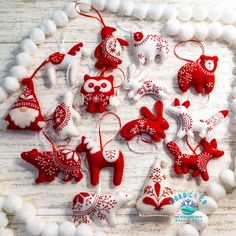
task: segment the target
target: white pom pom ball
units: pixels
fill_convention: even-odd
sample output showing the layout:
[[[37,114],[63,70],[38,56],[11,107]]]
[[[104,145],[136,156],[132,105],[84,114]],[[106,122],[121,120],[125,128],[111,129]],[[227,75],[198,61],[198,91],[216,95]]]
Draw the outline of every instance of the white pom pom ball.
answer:
[[[92,8],[88,5],[92,5],[92,0],[79,0],[79,3],[86,3],[86,5],[84,4],[78,5],[80,10],[83,12],[89,12],[91,9]]]
[[[216,7],[212,7],[208,9],[208,16],[207,16],[210,21],[217,21],[221,18],[222,12],[222,8],[217,6]]]
[[[6,90],[1,87],[0,88],[0,103],[4,102],[7,98],[8,96],[7,92],[5,91]]]
[[[221,38],[225,41],[229,43],[234,39],[236,38],[236,30],[232,25],[228,25],[224,27],[223,28],[223,32],[222,30]]]
[[[36,214],[36,210],[34,206],[31,204],[24,204],[19,210],[16,215],[17,219],[18,219],[23,222],[25,223],[31,219],[33,219],[34,218]]]
[[[118,12],[120,5],[120,0],[108,0],[107,4],[106,5],[107,10],[110,12],[114,13]]]
[[[59,227],[59,236],[74,236],[75,232],[76,232],[76,228],[74,224],[73,223],[69,221],[64,221],[66,222],[61,223]]]
[[[58,224],[54,223],[47,223],[44,227],[42,231],[41,236],[57,236],[58,234]]]
[[[91,226],[90,226],[87,224],[83,223],[81,224],[77,227],[75,236],[93,236],[93,230],[92,232]]]
[[[235,99],[236,97],[236,88],[235,86],[232,90],[231,94]]]
[[[93,0],[92,2],[92,6],[99,11],[103,11],[105,8],[106,4],[106,0]]]
[[[193,19],[197,21],[203,21],[207,18],[208,12],[207,8],[205,7],[199,6],[197,6],[193,8]]]
[[[10,214],[15,214],[22,206],[23,202],[22,198],[18,195],[10,195],[5,199],[3,207],[4,211],[5,211]]]
[[[96,232],[94,236],[106,236],[106,234],[104,232],[100,231],[98,232]]]
[[[25,67],[24,66],[16,65],[17,66],[13,66],[10,70],[10,72],[11,76],[19,80],[23,80],[22,79],[27,77],[28,73]]]
[[[231,104],[231,109],[235,114],[236,112],[236,98],[234,99],[233,100]]]
[[[177,233],[178,236],[199,236],[199,234],[196,228],[189,224],[185,224],[183,225],[179,228],[179,229]]]
[[[180,29],[181,28],[180,23],[177,19],[171,19],[169,20],[168,21],[166,27],[166,31],[168,35],[173,36],[177,35]]]
[[[0,197],[0,211],[2,211],[3,206],[5,199],[2,197]]]
[[[68,24],[69,20],[67,15],[64,11],[58,10],[54,12],[52,18],[55,23],[57,27],[64,27]]]
[[[36,52],[38,48],[36,44],[30,39],[24,39],[20,44],[20,46],[22,50],[27,52],[31,55],[32,55]]]
[[[154,21],[159,21],[157,20],[161,19],[163,11],[163,7],[161,5],[153,4],[155,5],[150,5],[149,9],[148,10],[148,18]]]
[[[188,24],[186,24],[182,26],[178,33],[178,35],[180,39],[180,40],[185,41],[192,39],[194,34],[194,30],[192,26]]]
[[[7,226],[9,222],[5,213],[4,212],[0,212],[0,229],[5,228]]]
[[[194,28],[194,38],[200,41],[204,41],[207,38],[208,34],[208,28],[206,24],[204,23],[200,23],[202,24],[196,24]]]
[[[232,9],[228,8],[226,9],[224,9],[220,19],[223,23],[228,24],[233,24],[234,20],[235,22],[236,16],[236,11]]]
[[[179,9],[178,10],[178,19],[182,21],[189,21],[191,18],[193,13],[192,11],[192,7],[190,7],[186,6],[188,7],[183,7]]]
[[[45,35],[42,29],[37,27],[34,27],[31,31],[29,35],[30,38],[34,43],[38,45],[42,44],[45,40]]]
[[[200,201],[199,200],[198,206],[200,211],[208,215],[211,215],[212,214],[217,210],[218,206],[216,201],[212,198],[208,196],[203,196],[202,199],[204,200]]]
[[[57,29],[56,25],[54,21],[49,19],[47,21],[46,19],[42,21],[40,25],[40,27],[43,31],[45,34],[46,35],[52,35],[56,33]]]
[[[234,174],[234,172],[233,171],[229,169],[227,169],[223,170],[219,175],[219,177],[220,183],[227,189],[225,190],[230,190],[234,188],[236,185]]]
[[[21,66],[27,67],[31,65],[32,63],[32,59],[31,55],[27,52],[22,52],[18,54],[17,53],[16,60],[16,61],[18,65],[23,65]]]
[[[15,235],[13,230],[9,229],[0,229],[0,236],[14,236]]]
[[[135,4],[134,7],[132,15],[140,19],[145,19],[147,17],[147,13],[148,11],[149,5],[144,3],[138,3],[140,4]]]
[[[199,211],[195,211],[191,216],[195,217],[190,222],[190,224],[196,228],[197,230],[201,232],[203,230],[207,227],[209,220],[208,221],[208,216],[202,212],[198,210]]]
[[[127,0],[125,1],[121,1],[120,8],[119,12],[123,15],[127,16],[131,16],[133,12],[134,8],[134,2],[131,0]]]
[[[177,10],[176,7],[167,6],[163,11],[163,18],[169,20],[167,19],[176,18],[178,13],[177,14]]]
[[[218,201],[224,197],[225,197],[226,193],[226,192],[222,185],[221,185],[215,181],[211,182],[207,185],[207,186],[205,190],[209,196],[213,198],[214,200]]]
[[[20,86],[20,84],[18,80],[16,78],[12,77],[8,76],[10,77],[4,77],[1,82],[2,82],[2,87],[9,93],[13,93],[19,90]]]
[[[236,116],[234,115],[230,120],[230,121],[232,125],[236,125]]]
[[[214,22],[209,25],[208,33],[208,37],[213,40],[215,40],[219,38],[220,38],[221,35],[223,30],[223,26],[218,22]]]
[[[45,222],[42,219],[38,218],[35,218],[31,219],[31,220],[27,222],[26,227],[26,232],[30,235],[35,236],[39,236],[43,230],[44,226],[45,226]]]
[[[77,17],[78,17],[79,14],[77,12],[75,8],[76,3],[74,2],[70,2],[72,3],[67,3],[64,10],[69,18],[73,19]]]

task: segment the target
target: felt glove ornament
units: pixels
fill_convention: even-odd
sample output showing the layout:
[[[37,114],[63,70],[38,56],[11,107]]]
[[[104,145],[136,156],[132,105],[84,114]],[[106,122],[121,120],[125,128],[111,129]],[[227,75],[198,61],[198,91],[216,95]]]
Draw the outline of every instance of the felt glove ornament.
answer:
[[[215,71],[217,67],[218,57],[216,56],[208,56],[204,55],[204,49],[203,45],[199,42],[197,41],[191,40],[187,42],[194,42],[200,45],[200,46],[202,50],[202,55],[195,61],[189,60],[181,57],[177,55],[176,51],[176,47],[185,42],[180,42],[176,45],[174,53],[175,53],[176,57],[183,60],[187,62],[187,63],[180,68],[177,75],[178,85],[180,89],[182,92],[186,92],[191,87],[193,87],[197,93],[201,93],[210,94],[212,91],[214,87],[215,83]]]
[[[53,129],[60,139],[62,140],[67,138],[79,136],[79,132],[77,126],[79,123],[81,119],[79,112],[76,111],[73,107],[74,94],[69,90],[65,92],[63,96],[63,100],[55,109],[49,120],[52,124]]]
[[[83,175],[81,171],[81,158],[77,155],[75,151],[70,149],[64,148],[60,146],[56,147],[46,134],[43,135],[48,139],[52,146],[53,151],[47,151],[41,152],[36,149],[32,149],[31,151],[21,153],[21,158],[25,161],[29,163],[38,169],[38,176],[34,182],[38,184],[41,183],[50,182],[54,181],[57,176],[61,173],[62,175],[62,180],[65,182],[73,181],[78,182],[82,179]]]
[[[192,155],[182,153],[182,152],[174,141],[168,141],[166,145],[170,152],[174,157],[174,169],[176,173],[178,175],[190,173],[192,170],[191,174],[193,178],[194,177],[201,176],[201,177],[204,181],[208,181],[209,179],[208,171],[207,169],[207,165],[210,160],[214,158],[218,158],[224,155],[224,151],[218,150],[217,147],[217,141],[214,139],[209,142],[204,139],[203,138],[200,142],[200,147],[201,145],[202,149],[201,153],[197,154],[195,153]]]
[[[113,195],[107,194],[102,195],[92,192],[81,192],[73,198],[73,222],[77,225],[83,223],[90,223],[92,217],[94,222],[100,223],[102,225],[108,223],[113,226],[117,225],[116,224],[116,213],[122,206],[131,201],[132,197],[128,194],[124,192],[119,192]]]
[[[197,117],[193,117],[190,111],[189,110],[190,102],[186,101],[180,105],[180,101],[176,98],[173,105],[169,108],[170,112],[178,116],[180,120],[180,128],[177,134],[178,137],[181,138],[185,137],[186,135],[190,137],[194,137],[194,133],[192,132],[198,132],[200,137],[202,138],[211,139],[213,130],[213,128],[222,122],[224,118],[228,115],[228,110],[223,110],[218,112],[213,115],[208,119],[205,120]]]
[[[128,97],[128,98],[133,100],[134,102],[138,102],[143,96],[148,95],[156,95],[156,97],[158,97],[162,99],[164,99],[167,97],[168,93],[165,87],[161,86],[158,82],[150,80],[151,79],[144,79],[148,77],[148,70],[139,71],[138,72],[136,67],[133,63],[133,65],[130,65],[128,69],[129,75],[128,79],[123,83],[123,87],[128,90],[129,90]]]
[[[168,181],[168,176],[164,175],[162,167],[163,169],[164,167],[162,163],[161,165],[159,160],[157,160],[151,171],[143,188],[142,194],[136,205],[136,207],[141,217],[142,216],[169,216],[174,214],[177,210],[177,206],[174,202],[174,191],[170,185]]]
[[[14,130],[20,130],[39,131],[44,127],[45,123],[44,117],[43,116],[41,112],[41,108],[38,101],[36,94],[35,95],[34,84],[32,78],[26,78],[21,81],[21,83],[24,87],[24,89],[22,93],[12,106],[10,111],[6,117],[5,116],[5,121],[7,121],[7,129]]]
[[[163,104],[161,101],[157,101],[154,106],[154,111],[155,109],[156,114],[154,114],[146,107],[141,107],[140,111],[141,117],[141,118],[134,120],[131,121],[125,124],[120,131],[120,135],[125,139],[128,141],[132,139],[136,136],[141,136],[141,140],[147,143],[151,143],[152,141],[157,142],[158,142],[166,137],[165,132],[169,127],[169,126],[168,122],[164,119],[163,114]]]
[[[84,3],[78,3],[77,2],[76,7],[80,5],[88,5],[93,10],[97,13],[98,17],[90,15],[85,14],[76,9],[79,14],[87,17],[94,18],[101,22],[102,26],[101,35],[102,41],[96,48],[94,54],[97,59],[97,64],[96,62],[95,67],[98,69],[105,69],[103,70],[113,69],[117,68],[122,62],[122,46],[128,46],[128,42],[123,39],[114,37],[113,34],[116,30],[115,28],[106,25],[100,13],[93,7],[88,4]]]

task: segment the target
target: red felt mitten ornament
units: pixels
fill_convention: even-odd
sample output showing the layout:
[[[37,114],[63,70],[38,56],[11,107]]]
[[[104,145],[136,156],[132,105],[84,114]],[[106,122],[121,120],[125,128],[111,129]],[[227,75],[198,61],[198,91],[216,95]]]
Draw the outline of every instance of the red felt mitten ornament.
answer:
[[[120,132],[121,136],[128,141],[132,139],[136,136],[141,136],[142,141],[149,143],[151,143],[151,141],[158,142],[166,137],[165,132],[169,127],[169,124],[163,116],[163,104],[161,101],[157,101],[154,106],[154,111],[155,109],[156,114],[154,114],[146,107],[142,107],[140,110],[141,118],[134,120],[131,121],[125,124],[122,128]]]
[[[62,176],[62,180],[66,182],[73,181],[78,182],[82,179],[83,175],[81,171],[81,158],[77,155],[75,151],[70,149],[60,147],[60,146],[56,147],[50,139],[45,134],[45,137],[49,140],[52,145],[53,149],[52,151],[47,151],[41,152],[36,149],[32,149],[31,151],[21,153],[21,158],[25,161],[31,164],[38,169],[38,176],[35,181],[37,184],[47,182],[52,182],[61,172]]]
[[[194,42],[198,44],[199,44],[202,49],[202,54],[199,58],[198,60],[194,61],[182,58],[177,55],[176,50],[174,52],[177,57],[183,60],[187,61],[188,62],[179,69],[177,77],[179,87],[182,92],[186,92],[191,87],[193,87],[197,93],[201,93],[210,94],[212,91],[214,87],[215,83],[215,71],[217,67],[218,57],[216,56],[208,56],[204,55],[204,49],[203,45],[199,42],[198,41],[190,40],[190,42]],[[177,48],[176,47],[185,42],[181,42],[176,45],[175,49]]]
[[[26,78],[21,81],[22,85],[25,86],[25,87],[22,93],[17,100],[13,105],[11,108],[10,112],[8,114],[5,118],[7,122],[7,129],[16,130],[22,130],[39,131],[44,127],[45,123],[37,97],[35,93],[34,86],[32,78]]]
[[[122,57],[122,47],[120,46],[128,46],[128,42],[123,39],[114,37],[113,34],[116,30],[116,29],[112,27],[106,26],[100,13],[94,8],[88,4],[84,3],[78,3],[77,2],[76,7],[80,5],[87,5],[89,6],[97,13],[98,17],[93,16],[82,13],[78,10],[77,12],[81,15],[92,18],[94,18],[101,22],[101,23],[103,27],[101,31],[101,35],[102,41],[96,48],[94,54],[95,56],[98,60],[96,64],[95,65],[96,68],[101,69],[113,69],[118,68],[116,67],[122,63],[121,55]]]
[[[207,167],[208,162],[212,159],[214,158],[218,158],[224,155],[224,151],[218,150],[217,147],[217,141],[214,139],[209,142],[204,139],[203,138],[200,142],[200,146],[202,146],[202,150],[200,154],[196,154],[194,149],[194,154],[191,155],[182,153],[180,149],[174,141],[170,141],[166,143],[167,147],[174,157],[175,158],[174,165],[174,169],[176,173],[178,175],[190,173],[191,169],[192,170],[192,174],[191,172],[192,177],[194,177],[201,176],[204,181],[208,181],[209,177]]]

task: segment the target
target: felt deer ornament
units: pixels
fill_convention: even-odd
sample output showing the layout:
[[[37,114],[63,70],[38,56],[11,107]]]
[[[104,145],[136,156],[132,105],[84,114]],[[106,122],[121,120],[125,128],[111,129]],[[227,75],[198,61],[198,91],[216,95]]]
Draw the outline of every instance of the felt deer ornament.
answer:
[[[105,70],[118,68],[116,67],[122,63],[122,46],[128,46],[128,42],[123,39],[114,37],[113,34],[116,30],[117,29],[106,25],[100,13],[93,7],[88,4],[84,3],[76,3],[76,8],[80,5],[88,5],[93,10],[97,13],[98,17],[90,15],[83,13],[76,9],[77,11],[80,15],[96,19],[101,22],[102,26],[101,35],[102,41],[96,48],[94,54],[97,59],[95,66],[98,69],[105,69]]]
[[[150,143],[153,141],[158,143],[161,139],[165,139],[166,136],[165,131],[169,128],[169,124],[163,116],[163,104],[161,101],[157,101],[154,106],[154,109],[156,114],[154,114],[146,107],[141,107],[140,111],[141,117],[141,118],[134,120],[131,121],[127,123],[121,128],[120,133],[121,136],[128,141],[132,139],[136,136],[141,136],[142,141],[147,142],[145,143]]]
[[[168,96],[168,93],[165,87],[161,86],[158,82],[148,79],[146,79],[148,76],[149,72],[146,68],[141,72],[137,70],[136,66],[133,64],[128,67],[128,79],[123,83],[123,87],[128,90],[129,90],[128,94],[128,98],[131,99],[136,102],[140,100],[143,96],[148,95],[154,95],[159,98],[164,99]]]
[[[218,112],[213,115],[208,119],[203,119],[196,117],[192,116],[190,110],[189,112],[190,101],[186,101],[183,103],[181,105],[179,99],[176,98],[173,105],[169,108],[170,112],[178,116],[180,120],[180,128],[177,134],[178,138],[182,138],[187,135],[187,136],[194,137],[194,133],[192,132],[198,132],[200,137],[203,138],[210,139],[212,136],[212,132],[214,127],[222,122],[225,117],[227,116],[228,112],[227,110],[223,110]]]
[[[207,165],[210,160],[214,158],[218,158],[224,155],[224,151],[218,150],[217,147],[217,141],[214,139],[209,142],[204,139],[201,139],[200,144],[201,147],[202,145],[202,149],[201,153],[197,154],[196,153],[191,155],[182,153],[180,149],[174,141],[167,141],[167,147],[175,159],[174,162],[174,169],[176,173],[178,175],[190,173],[191,170],[192,172],[191,174],[193,178],[194,177],[201,176],[201,177],[204,181],[208,181],[209,179],[208,171],[207,169]]]

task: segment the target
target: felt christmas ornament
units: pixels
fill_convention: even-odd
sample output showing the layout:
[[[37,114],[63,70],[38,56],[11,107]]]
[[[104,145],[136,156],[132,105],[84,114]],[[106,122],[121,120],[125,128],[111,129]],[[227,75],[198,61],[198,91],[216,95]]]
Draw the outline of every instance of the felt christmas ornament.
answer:
[[[159,160],[158,160],[153,167],[151,171],[143,188],[141,197],[138,201],[136,206],[138,211],[141,216],[167,216],[172,215],[176,212],[177,208],[173,198],[174,196],[174,191],[170,186],[169,182],[168,181],[168,176],[165,176],[167,175],[163,173],[163,167]]]
[[[99,223],[103,225],[107,222],[111,225],[116,225],[116,212],[125,204],[131,201],[131,196],[124,192],[119,192],[113,195],[107,194],[102,195],[92,192],[81,192],[73,198],[73,220],[75,224],[89,223],[92,217],[93,221]]]
[[[52,124],[53,129],[60,139],[65,139],[67,138],[79,136],[79,132],[77,127],[80,122],[81,118],[79,112],[76,111],[73,107],[74,94],[69,90],[67,90],[63,95],[63,99],[61,103],[56,107],[52,115],[51,116],[50,120]]]
[[[149,62],[155,61],[157,57],[160,57],[160,60],[163,62],[167,55],[169,51],[169,46],[168,42],[165,38],[164,36],[156,34],[150,33],[145,33],[145,32],[141,30],[136,32],[131,32],[131,37],[133,41],[134,50],[134,54],[136,58],[139,62],[141,64],[145,64]]]
[[[91,139],[84,136],[82,136],[81,141],[81,143],[77,146],[76,151],[77,152],[85,152],[86,154],[86,158],[88,162],[88,164],[90,175],[90,180],[92,185],[96,185],[100,182],[99,181],[100,170],[107,167],[111,167],[114,169],[113,184],[116,186],[120,185],[122,181],[124,166],[124,159],[123,155],[121,151],[117,149],[111,149],[106,145],[109,143],[115,138],[118,134],[103,145],[101,127],[101,123],[103,119],[106,115],[113,115],[118,119],[119,123],[120,127],[121,126],[121,122],[119,117],[114,113],[109,112],[111,113],[107,113],[102,116],[99,122],[99,137],[100,147],[94,143]]]
[[[36,184],[47,182],[52,182],[61,172],[62,176],[62,180],[65,182],[73,181],[78,182],[82,179],[83,175],[81,171],[81,158],[77,155],[75,151],[70,149],[64,148],[60,146],[56,147],[54,144],[46,134],[44,134],[47,139],[52,145],[52,151],[47,151],[41,152],[36,149],[32,149],[31,151],[21,153],[21,158],[25,161],[31,164],[38,169],[38,176],[34,183],[38,183]]]
[[[169,107],[170,112],[178,116],[180,120],[180,128],[177,134],[178,138],[182,138],[186,135],[192,137],[194,137],[194,132],[199,132],[199,136],[202,138],[211,139],[213,132],[214,127],[221,123],[223,120],[228,114],[228,110],[223,110],[218,112],[213,115],[208,119],[202,119],[197,117],[193,117],[190,112],[189,109],[190,103],[188,100],[181,104],[180,103],[179,99],[175,99],[173,105]]]
[[[179,42],[175,47],[174,54],[175,52],[176,57],[183,60],[187,62],[187,63],[180,68],[177,75],[178,85],[180,89],[182,92],[186,92],[191,87],[193,87],[197,93],[203,93],[210,94],[212,91],[214,87],[215,83],[215,71],[217,67],[218,57],[216,56],[208,56],[204,55],[204,48],[202,44],[200,42],[192,40],[186,41],[188,42],[193,42],[201,46],[202,51],[202,55],[195,61],[183,58],[177,55],[176,50],[176,48],[181,44],[186,42],[183,41]]]
[[[37,97],[35,93],[34,86],[32,79],[33,78],[28,78],[21,81],[22,85],[25,86],[25,87],[22,93],[17,100],[13,105],[11,108],[10,112],[8,114],[5,118],[7,122],[7,129],[16,130],[22,130],[39,131],[44,127],[45,123]]]
[[[218,158],[224,155],[224,151],[218,150],[217,147],[217,141],[214,139],[209,142],[208,143],[205,139],[201,139],[200,144],[202,148],[202,149],[201,153],[197,154],[196,155],[195,150],[193,155],[181,153],[182,152],[174,141],[170,141],[166,143],[167,147],[174,157],[175,158],[174,165],[174,169],[176,173],[178,175],[190,173],[190,170],[192,170],[192,174],[191,172],[192,177],[194,177],[201,176],[204,181],[208,181],[209,179],[208,171],[207,169],[207,165],[210,160],[214,158]]]
[[[96,76],[91,76],[86,74],[84,77],[84,81],[81,88],[80,92],[82,97],[82,102],[86,107],[87,105],[86,111],[90,113],[102,113],[107,110],[108,105],[112,106],[111,99],[113,99],[113,103],[114,105],[114,100],[118,100],[119,99],[115,96],[114,85],[114,76],[110,75],[106,77],[103,70],[100,75]]]
[[[155,95],[160,98],[163,99],[167,98],[168,93],[165,87],[161,86],[159,83],[149,79],[148,80],[144,80],[148,75],[149,71],[145,69],[141,72],[137,70],[136,66],[134,64],[129,66],[128,70],[129,74],[128,79],[123,83],[123,87],[128,90],[129,90],[128,97],[130,99],[131,99],[136,102],[140,100],[143,96],[148,95]]]
[[[141,107],[140,111],[141,117],[141,118],[134,120],[131,121],[125,124],[120,131],[120,135],[125,139],[128,141],[132,139],[136,136],[141,136],[142,141],[146,142],[147,143],[151,143],[151,141],[158,142],[166,137],[165,132],[169,127],[169,126],[168,122],[164,119],[163,114],[163,104],[161,101],[157,101],[154,106],[154,111],[155,109],[156,114],[154,114],[146,107]]]
[[[91,6],[92,10],[93,10],[97,13],[98,17],[79,12],[79,9],[77,12],[81,15],[92,18],[94,18],[101,22],[102,26],[101,35],[102,41],[96,48],[94,54],[97,59],[98,59],[95,65],[96,69],[114,69],[118,67],[122,62],[122,46],[128,46],[128,42],[123,39],[114,37],[113,34],[116,30],[117,29],[106,25],[101,15],[95,8]],[[77,3],[76,6],[77,7],[81,5],[91,5],[84,3]]]

